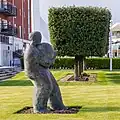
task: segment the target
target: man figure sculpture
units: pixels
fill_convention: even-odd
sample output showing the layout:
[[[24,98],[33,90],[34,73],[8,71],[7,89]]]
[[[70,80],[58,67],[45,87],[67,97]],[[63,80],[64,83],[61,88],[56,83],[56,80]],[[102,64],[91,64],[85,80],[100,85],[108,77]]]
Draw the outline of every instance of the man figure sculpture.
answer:
[[[47,43],[41,43],[42,36],[40,32],[35,32],[30,35],[31,44],[26,50],[24,55],[25,71],[28,77],[30,78],[34,85],[35,91],[33,99],[33,105],[34,113],[39,113],[37,112],[44,113],[49,112],[48,108],[47,110],[47,105],[48,99],[50,100],[51,108],[54,110],[61,110],[66,109],[66,108],[63,103],[59,87],[54,77],[50,71],[49,68],[54,62],[55,61],[56,53],[53,49],[51,45]]]

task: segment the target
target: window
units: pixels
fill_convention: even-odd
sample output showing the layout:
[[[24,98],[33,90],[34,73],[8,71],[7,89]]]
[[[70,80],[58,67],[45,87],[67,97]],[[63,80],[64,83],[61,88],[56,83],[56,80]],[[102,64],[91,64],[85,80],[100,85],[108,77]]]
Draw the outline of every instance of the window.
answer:
[[[115,54],[115,57],[117,57],[117,52],[113,53]]]
[[[19,44],[15,44],[15,51],[19,50]]]
[[[1,27],[2,20],[0,17],[0,19],[0,32],[1,30],[2,25]]]
[[[24,14],[24,19],[26,16],[25,15],[25,11]]]
[[[21,9],[19,9],[20,15],[21,17]]]
[[[7,20],[4,19],[2,20],[3,24],[3,29],[8,29],[8,24]]]
[[[20,38],[22,38],[22,27],[20,25],[19,28]]]

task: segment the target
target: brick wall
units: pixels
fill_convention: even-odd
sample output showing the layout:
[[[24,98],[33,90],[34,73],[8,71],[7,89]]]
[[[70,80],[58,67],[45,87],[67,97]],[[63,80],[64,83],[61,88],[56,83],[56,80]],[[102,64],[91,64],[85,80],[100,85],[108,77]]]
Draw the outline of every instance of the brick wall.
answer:
[[[13,17],[10,17],[4,14],[0,14],[0,18],[7,20],[9,23],[10,21],[12,25],[13,23],[17,25],[16,26],[18,30],[17,37],[25,39],[28,39],[28,0],[6,0],[6,1],[11,3],[15,5],[17,8],[17,16]]]

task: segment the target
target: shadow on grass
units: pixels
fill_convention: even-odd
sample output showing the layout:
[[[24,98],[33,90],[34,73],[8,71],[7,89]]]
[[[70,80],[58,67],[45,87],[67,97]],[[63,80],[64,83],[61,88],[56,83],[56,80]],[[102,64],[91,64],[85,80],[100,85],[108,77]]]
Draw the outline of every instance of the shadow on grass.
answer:
[[[29,80],[5,80],[7,81],[2,81],[0,82],[0,86],[33,86],[32,82]],[[70,86],[83,85],[92,85],[93,82],[58,82],[58,85],[61,86]]]
[[[6,80],[8,81],[4,81],[0,82],[0,86],[33,86],[32,82],[29,80]]]
[[[83,112],[110,112],[111,111],[116,112],[120,112],[120,107],[85,107],[87,108],[83,108],[82,111]]]
[[[106,74],[106,78],[107,78],[109,82],[111,82],[115,84],[120,84],[120,74],[118,73],[108,73],[110,74]]]

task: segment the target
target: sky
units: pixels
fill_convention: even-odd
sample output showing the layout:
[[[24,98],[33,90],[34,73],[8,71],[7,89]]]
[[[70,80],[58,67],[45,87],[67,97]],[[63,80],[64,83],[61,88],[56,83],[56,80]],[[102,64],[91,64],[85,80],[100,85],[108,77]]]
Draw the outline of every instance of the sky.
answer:
[[[74,5],[79,6],[95,6],[102,7],[106,7],[111,11],[112,15],[112,17],[113,23],[120,22],[120,0],[39,0],[40,2],[40,13],[42,18],[47,22],[48,22],[48,9],[51,7],[66,6],[70,6]]]

